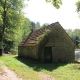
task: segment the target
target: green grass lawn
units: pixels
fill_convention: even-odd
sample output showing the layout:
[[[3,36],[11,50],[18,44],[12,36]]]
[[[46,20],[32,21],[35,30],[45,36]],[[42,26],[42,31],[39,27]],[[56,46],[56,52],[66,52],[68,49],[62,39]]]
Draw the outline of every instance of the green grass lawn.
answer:
[[[4,65],[8,66],[11,70],[15,71],[18,75],[24,78],[31,80],[41,80],[40,76],[39,78],[38,76],[38,72],[44,72],[42,73],[47,74],[51,76],[57,80],[80,80],[80,64],[78,63],[45,63],[45,64],[35,61],[27,59],[19,58],[16,56],[4,56],[0,57],[0,63],[1,65],[0,66],[4,64]]]

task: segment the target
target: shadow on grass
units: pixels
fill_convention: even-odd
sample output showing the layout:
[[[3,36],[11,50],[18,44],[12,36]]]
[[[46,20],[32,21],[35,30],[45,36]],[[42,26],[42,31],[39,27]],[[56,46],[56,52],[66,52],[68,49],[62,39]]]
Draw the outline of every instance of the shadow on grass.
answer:
[[[24,58],[15,57],[15,58],[28,66],[32,68],[34,69],[32,70],[38,71],[42,71],[40,70],[44,69],[48,71],[52,71],[57,68],[61,66],[64,66],[68,63],[42,63],[35,60],[28,59]]]

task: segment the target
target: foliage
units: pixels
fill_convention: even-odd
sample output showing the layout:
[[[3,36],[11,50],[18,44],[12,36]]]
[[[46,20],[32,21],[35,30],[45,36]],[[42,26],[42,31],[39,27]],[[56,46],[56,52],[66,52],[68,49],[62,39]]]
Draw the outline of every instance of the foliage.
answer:
[[[39,26],[40,28],[40,22],[36,22],[36,26]]]
[[[40,26],[40,22],[36,22],[35,25],[36,29],[38,29],[42,26]]]
[[[62,6],[62,0],[46,0],[47,2],[51,2],[53,6],[57,8],[58,10],[60,7],[61,4]]]
[[[80,19],[80,0],[77,0],[76,5],[77,9],[76,10],[79,16]]]
[[[77,8],[77,12],[80,12],[80,0],[78,0],[76,3]]]
[[[67,29],[66,31],[69,36],[72,37],[73,36],[73,32],[72,29]]]
[[[40,27],[44,27],[49,25],[49,23],[45,23]]]
[[[31,31],[33,28],[33,26],[35,30],[40,29],[40,27],[41,27],[39,22],[36,22],[36,23],[32,21],[31,24]]]
[[[78,36],[74,36],[71,38],[78,48],[79,41],[78,43],[79,37]]]
[[[80,49],[80,39],[78,39],[78,44],[79,42],[78,46]]]
[[[29,34],[30,30],[31,23],[30,22],[28,19],[22,16],[22,19],[20,16],[21,20],[20,18],[21,21],[19,23],[19,27],[18,24],[15,30],[14,29],[14,34],[12,34],[11,35],[11,39],[13,43],[12,46],[12,48],[14,48],[12,52],[15,53],[17,53],[18,47],[17,48],[18,45],[22,40],[23,39]],[[15,37],[13,39],[12,35]],[[8,38],[9,40],[9,37]]]
[[[16,51],[15,52],[17,51],[17,47],[20,41],[26,36],[28,36],[26,35],[30,32],[30,28],[31,24],[29,20],[30,19],[25,18],[23,15],[22,10],[24,6],[24,5],[23,1],[25,0],[1,0],[0,3],[0,40],[3,44],[4,42],[3,48],[4,46],[4,50],[8,50],[6,48],[8,47],[13,49],[14,51],[12,52]],[[1,39],[2,38],[4,38],[4,40]]]
[[[76,45],[76,46],[80,47],[78,46],[80,43],[80,29],[70,30],[72,29],[67,29],[66,31],[73,41]]]

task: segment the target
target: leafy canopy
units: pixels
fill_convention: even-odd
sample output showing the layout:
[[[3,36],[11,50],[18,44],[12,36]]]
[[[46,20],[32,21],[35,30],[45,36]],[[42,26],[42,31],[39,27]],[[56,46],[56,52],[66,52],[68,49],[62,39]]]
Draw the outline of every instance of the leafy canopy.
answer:
[[[77,12],[80,12],[80,0],[79,0],[76,2]]]
[[[53,6],[57,8],[58,10],[60,7],[61,4],[62,6],[62,0],[46,0],[47,2],[51,2]]]

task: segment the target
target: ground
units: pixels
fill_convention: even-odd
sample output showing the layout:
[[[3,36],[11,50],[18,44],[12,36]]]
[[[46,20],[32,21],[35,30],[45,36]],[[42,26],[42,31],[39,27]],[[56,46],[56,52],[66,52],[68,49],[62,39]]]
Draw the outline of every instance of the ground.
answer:
[[[4,65],[2,66],[2,70],[0,70],[0,80],[28,80],[28,79],[23,79],[17,75],[14,71],[12,71],[10,69],[9,70],[7,66]],[[57,80],[49,75],[42,73],[42,72],[38,72],[38,75],[42,80]],[[77,61],[80,58],[80,50],[78,49],[75,50],[75,61]],[[2,71],[2,70],[4,70]],[[1,62],[0,62],[1,63]]]
[[[27,80],[27,79],[23,79],[16,74],[15,72],[8,69],[8,67],[5,66],[2,66],[2,68],[4,71],[0,71],[0,80]],[[38,74],[39,77],[42,78],[42,80],[56,80],[50,76],[46,74],[40,72]],[[4,72],[5,71],[5,72]]]
[[[18,76],[15,72],[8,69],[8,67],[5,66],[2,66],[2,68],[4,71],[0,72],[0,80],[24,80]],[[4,71],[6,71],[4,72]]]

